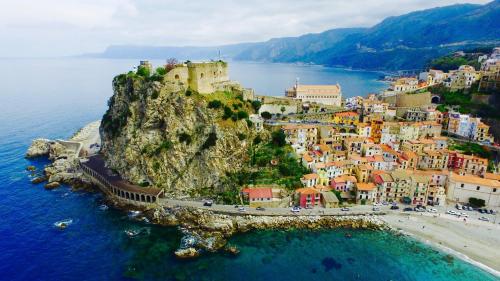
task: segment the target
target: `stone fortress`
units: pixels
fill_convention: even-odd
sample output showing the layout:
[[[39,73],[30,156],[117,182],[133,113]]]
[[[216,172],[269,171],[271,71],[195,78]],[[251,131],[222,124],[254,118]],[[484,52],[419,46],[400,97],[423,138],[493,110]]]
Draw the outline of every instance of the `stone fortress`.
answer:
[[[238,82],[230,80],[228,74],[228,63],[221,60],[216,61],[194,62],[189,61],[177,64],[169,69],[166,65],[167,72],[164,77],[164,81],[183,85],[192,90],[201,94],[209,94],[218,91],[237,91],[243,94],[244,99],[253,99],[254,93],[252,89],[242,87]],[[151,64],[147,61],[141,61],[140,66],[145,67],[151,70],[152,68]]]

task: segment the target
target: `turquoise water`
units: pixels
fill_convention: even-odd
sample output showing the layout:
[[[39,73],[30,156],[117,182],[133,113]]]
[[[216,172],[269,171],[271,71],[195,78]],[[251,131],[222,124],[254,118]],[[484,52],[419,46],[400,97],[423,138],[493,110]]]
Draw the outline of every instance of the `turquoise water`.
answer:
[[[174,228],[164,228],[131,221],[124,213],[116,210],[101,211],[102,196],[95,193],[71,192],[67,186],[51,191],[44,190],[42,185],[30,185],[31,174],[24,169],[29,165],[35,165],[39,171],[49,162],[45,159],[26,160],[22,156],[34,137],[65,138],[84,125],[101,117],[111,92],[111,80],[114,75],[131,69],[136,61],[120,60],[56,59],[52,60],[12,60],[0,60],[0,280],[131,280],[135,279],[154,280],[496,280],[494,277],[471,265],[409,239],[382,232],[364,231],[349,231],[353,238],[344,237],[347,230],[323,231],[265,231],[248,233],[236,236],[229,242],[242,250],[238,257],[219,254],[207,254],[194,261],[178,261],[173,256],[173,251],[179,244],[181,234]],[[272,93],[288,86],[288,80],[299,76],[303,82],[308,76],[312,84],[345,79],[353,82],[352,92],[357,95],[378,90],[377,73],[351,72],[323,67],[232,63],[234,78],[261,91],[272,89]],[[143,228],[147,234],[131,239],[124,234],[124,229]],[[63,231],[54,228],[52,223],[68,218],[73,219],[73,224]]]

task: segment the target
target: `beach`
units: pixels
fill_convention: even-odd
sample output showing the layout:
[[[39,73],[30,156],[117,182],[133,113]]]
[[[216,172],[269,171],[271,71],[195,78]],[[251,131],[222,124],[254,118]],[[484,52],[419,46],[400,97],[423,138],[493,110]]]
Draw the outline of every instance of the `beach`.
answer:
[[[476,218],[471,218],[464,222],[463,218],[458,218],[454,216],[445,214],[417,213],[405,213],[395,212],[380,217],[389,225],[394,229],[399,230],[416,238],[461,258],[497,276],[500,276],[500,253],[499,249],[500,241],[500,224],[496,223],[480,221]]]

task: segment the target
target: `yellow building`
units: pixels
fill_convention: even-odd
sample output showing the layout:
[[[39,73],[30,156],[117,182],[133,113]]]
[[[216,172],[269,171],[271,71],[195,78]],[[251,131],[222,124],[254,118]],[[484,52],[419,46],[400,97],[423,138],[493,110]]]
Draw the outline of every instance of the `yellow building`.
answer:
[[[341,112],[335,113],[333,117],[333,121],[335,124],[344,125],[354,125],[354,126],[358,125],[359,121],[359,114],[355,112],[351,111],[347,111],[349,112]]]

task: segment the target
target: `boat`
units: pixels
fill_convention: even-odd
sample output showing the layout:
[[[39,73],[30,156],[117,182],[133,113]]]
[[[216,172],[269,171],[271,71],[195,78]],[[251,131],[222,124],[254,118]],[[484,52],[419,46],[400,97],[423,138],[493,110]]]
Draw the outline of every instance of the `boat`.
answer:
[[[67,220],[62,220],[54,223],[54,226],[60,229],[64,229],[66,228],[73,223],[73,220],[71,219],[65,219]]]
[[[109,207],[107,205],[103,204],[99,206],[99,208],[101,211],[105,211],[109,209]]]

